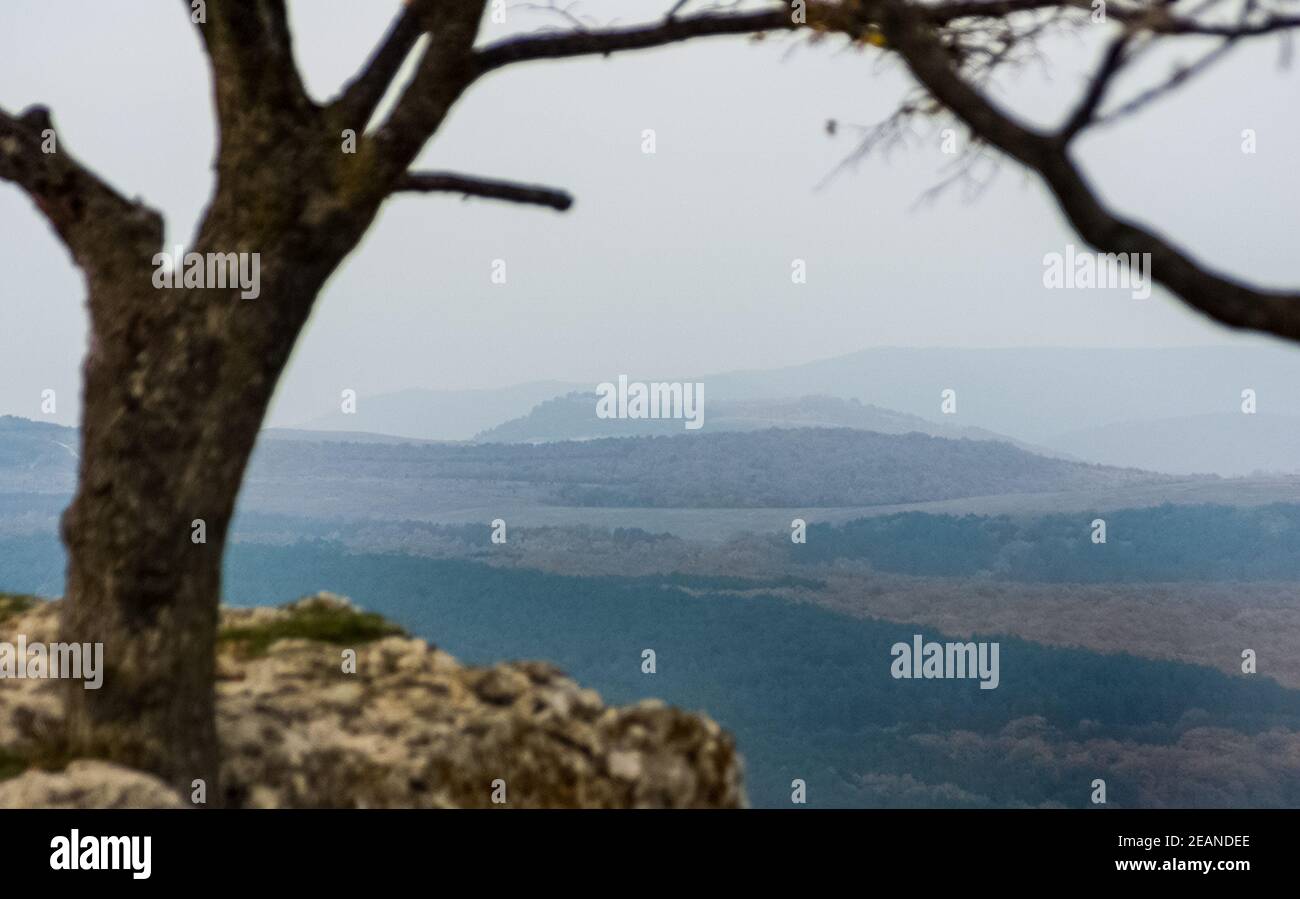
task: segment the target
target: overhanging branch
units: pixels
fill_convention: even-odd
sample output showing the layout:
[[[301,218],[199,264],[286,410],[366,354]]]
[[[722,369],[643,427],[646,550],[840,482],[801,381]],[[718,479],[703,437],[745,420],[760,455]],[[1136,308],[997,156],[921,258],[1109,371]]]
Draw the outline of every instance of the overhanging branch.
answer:
[[[652,24],[620,28],[513,37],[488,45],[474,54],[477,71],[484,73],[511,64],[532,60],[569,58],[590,55],[607,55],[615,52],[650,48],[677,43],[698,37],[751,34],[765,31],[790,30],[800,26],[794,20],[791,9],[787,7],[744,13],[704,13],[683,18],[670,17]]]
[[[395,188],[396,192],[415,192],[430,193],[434,192],[459,193],[466,197],[478,197],[547,207],[560,211],[567,211],[573,204],[573,197],[566,192],[543,186],[522,184],[514,182],[476,177],[447,172],[411,172],[402,177]]]
[[[485,72],[518,62],[597,55],[669,45],[699,37],[754,34],[769,31],[791,31],[805,27],[859,39],[868,24],[873,24],[883,3],[877,0],[842,3],[809,0],[802,8],[803,15],[797,18],[791,3],[745,13],[712,11],[678,18],[681,3],[676,4],[664,19],[653,23],[628,27],[512,37],[477,50],[475,57],[480,71]],[[1004,18],[1015,14],[1053,8],[1088,9],[1088,0],[953,0],[919,8],[917,12],[933,25],[944,25],[960,19]]]
[[[1082,239],[1101,252],[1149,254],[1151,277],[1202,314],[1233,328],[1250,329],[1300,341],[1300,293],[1260,289],[1205,268],[1161,235],[1115,214],[1102,203],[1056,136],[1037,131],[1019,122],[984,97],[954,70],[949,56],[929,25],[910,5],[889,1],[884,27],[891,46],[900,54],[912,73],[931,94],[982,139],[1037,172],[1054,196],[1064,215]]]

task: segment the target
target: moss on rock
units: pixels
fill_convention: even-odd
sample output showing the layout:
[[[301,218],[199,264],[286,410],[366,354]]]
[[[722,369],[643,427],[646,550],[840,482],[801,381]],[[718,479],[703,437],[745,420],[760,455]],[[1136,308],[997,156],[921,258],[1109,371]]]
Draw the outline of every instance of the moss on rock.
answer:
[[[322,593],[280,607],[285,614],[270,616],[247,616],[223,627],[218,636],[219,643],[230,645],[244,657],[263,657],[275,642],[285,639],[303,639],[343,646],[355,646],[392,636],[406,636],[406,631],[377,614],[357,609],[344,598]]]
[[[4,593],[0,592],[0,622],[29,610],[39,601],[36,597],[25,595]]]

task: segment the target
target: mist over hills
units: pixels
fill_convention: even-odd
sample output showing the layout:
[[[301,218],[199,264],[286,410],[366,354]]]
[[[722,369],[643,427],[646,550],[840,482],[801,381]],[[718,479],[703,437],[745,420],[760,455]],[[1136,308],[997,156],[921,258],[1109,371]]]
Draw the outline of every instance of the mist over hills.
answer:
[[[893,435],[915,432],[944,438],[1003,441],[1043,455],[1062,455],[1055,450],[1020,443],[1015,439],[980,428],[959,426],[946,422],[938,422],[849,399],[821,395],[757,400],[723,400],[705,404],[704,432],[746,432],[780,428],[847,428]],[[475,442],[532,443],[649,435],[677,436],[684,433],[683,421],[671,419],[603,419],[596,417],[596,393],[576,391],[541,403],[527,414],[477,434]]]
[[[412,389],[359,398],[355,413],[344,413],[338,406],[332,411],[301,423],[294,430],[365,432],[426,440],[468,440],[481,431],[526,413],[539,403],[580,386],[558,381],[538,381],[497,389],[449,390]]]
[[[349,508],[362,502],[362,488],[313,467],[350,457],[353,477],[368,480],[378,502],[463,509],[499,506],[506,498],[541,505],[598,508],[843,507],[955,502],[982,495],[1026,496],[1084,490],[1135,490],[1147,502],[1184,501],[1165,480],[1141,475],[1043,469],[1044,456],[1176,475],[1300,472],[1300,394],[1300,351],[1263,345],[1245,348],[1129,349],[874,349],[783,369],[704,376],[704,429],[686,432],[681,421],[597,419],[589,386],[546,380],[499,390],[441,391],[411,390],[359,399],[356,413],[319,416],[310,430],[271,428],[263,432],[261,459],[295,458],[303,468],[277,482],[255,463],[248,493],[253,502],[274,486],[277,508],[292,501],[290,484],[334,478]],[[75,483],[77,432],[57,425],[6,417],[0,420],[0,491],[69,493]],[[434,448],[416,463],[399,445],[475,439],[485,443],[594,442],[613,437],[630,441],[603,447],[541,451]],[[1189,501],[1236,502],[1231,494],[1246,483],[1210,489],[1185,484]],[[391,458],[349,450],[334,453],[311,446],[331,442],[396,446]],[[961,442],[992,445],[1001,439],[1021,455],[955,447]],[[940,414],[940,392],[956,390],[956,415]],[[879,442],[911,433],[954,444]],[[1240,393],[1255,390],[1259,413],[1242,415]],[[429,490],[406,499],[394,495],[403,480]],[[844,429],[866,436],[816,436],[816,430]],[[646,443],[656,435],[673,435],[673,446]],[[303,447],[277,454],[273,443]],[[406,474],[397,477],[383,467],[391,463]],[[776,457],[790,470],[775,470]]]
[[[1264,413],[1248,414],[1229,412],[1185,417],[1130,421],[1070,432],[1050,439],[1050,445],[1096,463],[1156,469],[1174,474],[1212,473],[1232,477],[1267,472],[1300,472],[1300,416]]]
[[[861,400],[910,414],[938,417],[942,389],[957,391],[956,423],[978,426],[1038,443],[1064,432],[1122,422],[1218,413],[1239,413],[1242,389],[1256,390],[1261,413],[1300,415],[1300,349],[1263,344],[1251,347],[1218,347],[1107,349],[1075,348],[945,349],[879,348],[783,369],[719,374],[707,379],[710,398],[722,400],[819,393]]]
[[[776,427],[846,427],[891,434],[913,431],[935,436],[1008,441],[1036,453],[1177,474],[1210,473],[1226,476],[1300,471],[1300,357],[1300,350],[1265,345],[1244,348],[1094,349],[874,349],[783,369],[726,373],[694,378],[705,383],[705,431],[745,431]],[[680,421],[596,420],[588,386],[559,381],[539,381],[507,388],[457,391],[410,390],[359,398],[355,415],[336,411],[314,418],[299,429],[267,428],[264,439],[364,442],[467,441],[529,442],[682,433]],[[0,443],[26,460],[22,483],[42,491],[52,486],[41,474],[69,470],[77,443],[75,429],[39,422],[19,428],[17,417],[0,418]],[[1243,416],[1240,407],[1242,389],[1255,390],[1259,414]],[[940,414],[940,392],[956,390],[957,414]]]
[[[978,428],[1082,458],[1088,457],[1059,436],[1121,423],[1240,413],[1241,390],[1255,390],[1260,415],[1300,416],[1300,349],[1262,342],[1256,346],[1122,349],[1060,348],[951,349],[947,348],[873,348],[842,356],[778,369],[716,373],[658,373],[648,380],[699,381],[705,383],[706,421],[711,421],[720,403],[770,401],[774,398],[820,396],[853,400],[901,415],[915,416],[946,428]],[[536,405],[572,392],[594,390],[595,383],[540,381],[506,388],[463,391],[409,391],[361,397],[355,415],[335,411],[303,423],[302,428],[372,432],[424,439],[466,440],[512,419],[527,416]],[[941,392],[947,388],[957,392],[956,415],[941,415]],[[1263,468],[1279,470],[1284,459],[1273,451],[1263,455]],[[519,439],[505,432],[491,439]],[[1230,466],[1207,469],[1227,474]]]

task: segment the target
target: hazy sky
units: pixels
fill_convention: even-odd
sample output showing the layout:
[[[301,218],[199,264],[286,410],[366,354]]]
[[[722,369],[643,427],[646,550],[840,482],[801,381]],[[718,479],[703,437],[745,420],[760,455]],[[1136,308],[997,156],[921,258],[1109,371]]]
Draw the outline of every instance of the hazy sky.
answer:
[[[1042,256],[1076,241],[1039,185],[1009,162],[982,197],[966,202],[956,189],[932,203],[917,202],[945,174],[938,134],[921,132],[910,149],[870,160],[815,189],[854,149],[854,128],[886,117],[909,83],[895,65],[832,40],[816,46],[781,35],[761,43],[730,37],[612,58],[526,64],[496,73],[470,90],[425,152],[420,165],[554,185],[573,191],[578,203],[568,214],[442,195],[394,199],[364,243],[328,284],[281,387],[272,422],[294,424],[336,406],[341,388],[365,395],[408,387],[482,387],[553,378],[597,383],[625,372],[683,375],[794,364],[873,346],[1176,345],[1248,340],[1206,323],[1160,292],[1140,301],[1121,291],[1044,290]],[[12,114],[37,101],[51,106],[64,146],[128,195],[139,195],[166,214],[169,244],[188,241],[211,189],[213,131],[206,62],[176,0],[94,3],[83,0],[5,0],[0,11],[0,103]],[[1129,124],[1110,128],[1080,147],[1089,170],[1116,207],[1162,230],[1214,266],[1270,285],[1300,284],[1294,203],[1300,186],[1297,72],[1279,69],[1277,43],[1246,43],[1215,70]],[[17,188],[0,183],[0,412],[38,417],[41,389],[58,390],[60,421],[73,423],[85,329],[82,282],[56,238]],[[353,72],[385,29],[399,3],[299,0],[291,3],[298,59],[313,93],[326,98]],[[1028,69],[1004,98],[1032,117],[1057,117],[1075,98],[1099,33],[1052,45],[1051,71]],[[672,4],[624,0],[576,5],[594,23],[635,22]],[[515,8],[506,26],[485,25],[484,40],[564,21]],[[506,259],[508,284],[490,283],[492,260]],[[1241,153],[1241,131],[1257,131],[1258,153]],[[807,262],[807,284],[791,284],[791,261]],[[656,131],[656,154],[640,150],[645,128]],[[1177,55],[1188,59],[1205,44],[1188,41]],[[828,118],[844,123],[834,139],[825,132]]]

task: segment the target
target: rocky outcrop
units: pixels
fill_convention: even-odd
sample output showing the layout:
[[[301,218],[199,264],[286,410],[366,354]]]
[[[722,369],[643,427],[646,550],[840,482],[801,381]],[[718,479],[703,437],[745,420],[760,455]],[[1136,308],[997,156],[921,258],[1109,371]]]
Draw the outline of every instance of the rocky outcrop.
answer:
[[[739,760],[730,737],[711,719],[647,701],[629,707],[610,707],[548,663],[520,662],[473,668],[336,597],[324,593],[281,608],[223,609],[218,665],[218,728],[223,749],[222,787],[226,804],[241,807],[730,807],[744,804]],[[57,748],[61,728],[58,683],[46,680],[1,680],[0,685],[0,757],[15,776],[0,782],[0,806],[74,805],[157,806],[191,803],[148,775],[100,763],[59,759]],[[0,641],[23,632],[29,641],[57,639],[56,603],[42,603],[0,621]]]
[[[187,805],[177,793],[153,776],[112,764],[88,760],[75,760],[62,771],[49,772],[33,769],[0,782],[0,808],[82,808],[105,809],[157,808],[183,808]]]

